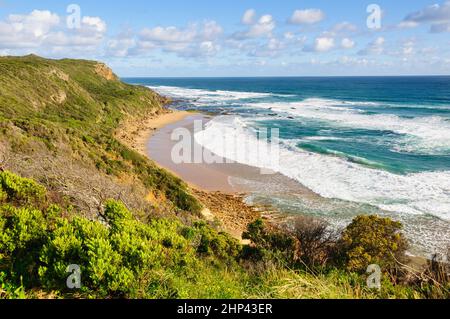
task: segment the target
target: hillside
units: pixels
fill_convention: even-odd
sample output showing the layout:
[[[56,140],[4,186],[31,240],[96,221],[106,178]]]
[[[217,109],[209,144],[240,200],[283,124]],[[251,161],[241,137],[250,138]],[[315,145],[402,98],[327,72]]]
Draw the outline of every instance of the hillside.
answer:
[[[106,198],[115,198],[124,201],[128,207],[142,211],[162,213],[177,210],[198,212],[200,208],[183,183],[115,139],[113,132],[125,118],[156,115],[164,111],[163,107],[167,100],[146,88],[124,84],[106,65],[92,61],[70,60],[49,60],[34,56],[0,58],[0,167],[37,180],[50,189],[51,194],[93,217],[99,210],[99,206]],[[144,198],[157,198],[150,203]]]

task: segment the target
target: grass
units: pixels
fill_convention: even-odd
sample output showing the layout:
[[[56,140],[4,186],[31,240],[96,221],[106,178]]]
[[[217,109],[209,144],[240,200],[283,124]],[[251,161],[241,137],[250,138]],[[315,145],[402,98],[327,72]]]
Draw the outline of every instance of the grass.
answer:
[[[104,174],[118,178],[126,176],[138,179],[148,192],[161,193],[176,208],[198,214],[201,208],[197,201],[190,195],[186,185],[176,177],[160,169],[150,161],[114,138],[114,133],[121,122],[130,115],[141,116],[151,113],[159,113],[167,100],[145,87],[128,85],[120,81],[115,77],[109,78],[97,71],[98,62],[79,60],[50,60],[31,55],[23,57],[0,57],[0,126],[3,130],[0,141],[12,148],[15,154],[26,154],[33,157],[41,168],[49,163],[39,163],[39,159],[48,156],[61,156],[71,160],[80,160]],[[43,180],[46,176],[32,176]],[[67,153],[61,149],[70,149]]]

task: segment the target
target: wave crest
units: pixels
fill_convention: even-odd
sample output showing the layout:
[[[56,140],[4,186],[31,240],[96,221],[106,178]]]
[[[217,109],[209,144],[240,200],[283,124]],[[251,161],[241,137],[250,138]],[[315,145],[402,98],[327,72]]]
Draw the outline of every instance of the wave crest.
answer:
[[[234,160],[240,163],[267,169],[271,169],[297,181],[323,197],[370,204],[385,210],[408,214],[430,214],[446,220],[450,220],[450,171],[417,173],[406,175],[398,175],[386,171],[371,168],[356,162],[352,162],[340,157],[328,156],[286,147],[281,147],[279,153],[279,162],[273,159],[260,161],[255,153],[244,156],[239,156],[239,143],[246,135],[251,134],[245,126],[245,122],[240,118],[225,116],[215,118],[209,122],[203,131],[195,136],[197,142],[205,148],[222,157]],[[254,152],[263,145],[258,145],[254,150],[246,148],[246,152]],[[227,136],[227,147],[223,147],[223,136]]]

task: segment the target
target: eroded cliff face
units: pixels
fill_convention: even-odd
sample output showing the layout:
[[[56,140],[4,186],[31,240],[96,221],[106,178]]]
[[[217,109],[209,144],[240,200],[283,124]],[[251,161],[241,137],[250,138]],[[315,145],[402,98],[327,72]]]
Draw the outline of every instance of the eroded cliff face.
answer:
[[[104,78],[109,81],[113,81],[118,80],[118,78],[108,66],[102,63],[99,63],[95,65],[95,70],[96,74]]]

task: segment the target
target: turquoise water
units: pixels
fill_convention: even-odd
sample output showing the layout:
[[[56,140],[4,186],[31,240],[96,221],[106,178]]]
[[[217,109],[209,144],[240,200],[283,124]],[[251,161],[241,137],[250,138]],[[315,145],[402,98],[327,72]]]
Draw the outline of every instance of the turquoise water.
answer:
[[[173,98],[175,108],[208,111],[220,114],[204,130],[209,137],[201,141],[203,146],[219,154],[219,140],[213,135],[221,130],[228,135],[236,134],[237,140],[251,130],[262,128],[279,128],[282,146],[280,164],[272,169],[300,183],[327,200],[320,203],[313,203],[292,194],[276,190],[282,186],[273,185],[269,193],[264,186],[253,198],[276,205],[289,212],[304,212],[322,216],[339,223],[345,224],[357,213],[365,212],[385,214],[403,221],[420,250],[431,253],[450,241],[450,77],[345,77],[341,78],[305,78],[147,79],[125,79],[131,83],[145,85]]]

